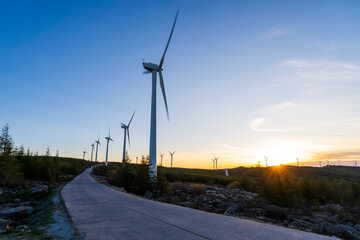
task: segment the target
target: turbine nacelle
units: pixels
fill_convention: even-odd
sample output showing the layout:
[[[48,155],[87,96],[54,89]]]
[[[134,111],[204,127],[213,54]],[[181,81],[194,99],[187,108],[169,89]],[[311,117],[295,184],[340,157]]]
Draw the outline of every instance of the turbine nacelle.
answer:
[[[128,129],[128,126],[122,123],[121,124],[121,128],[126,129]]]
[[[105,139],[109,141],[109,140],[112,141],[114,140],[109,137],[105,137]]]
[[[146,70],[150,72],[155,71],[161,71],[164,70],[157,65],[158,64],[151,63],[147,63],[143,62],[143,66]]]

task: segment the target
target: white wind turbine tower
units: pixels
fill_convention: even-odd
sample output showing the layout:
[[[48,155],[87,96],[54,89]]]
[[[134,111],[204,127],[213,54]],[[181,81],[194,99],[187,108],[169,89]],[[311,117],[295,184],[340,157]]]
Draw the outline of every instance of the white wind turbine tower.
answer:
[[[161,154],[160,152],[161,162],[161,166],[164,166],[162,165],[163,161],[163,157],[165,154],[166,153]]]
[[[173,166],[173,155],[174,155],[176,151],[172,152],[169,151],[169,152],[171,156],[171,169]]]
[[[163,68],[162,68],[164,61],[166,52],[168,48],[174,29],[179,11],[177,11],[171,32],[165,50],[161,59],[159,65],[152,63],[147,63],[143,62],[143,66],[147,71],[144,73],[152,73],[152,87],[151,110],[151,117],[150,136],[150,140],[149,163],[149,175],[152,182],[156,181],[157,173],[157,155],[156,138],[157,140],[156,133],[156,90],[157,74],[159,74],[160,82],[161,89],[165,104],[168,119],[169,121],[169,114],[168,110],[165,90],[163,78],[162,74]]]
[[[84,149],[83,154],[83,160],[85,160],[85,156],[86,152]]]
[[[99,138],[98,136],[98,140],[95,141],[96,147],[95,161],[96,163],[97,161],[98,147],[98,145],[101,145],[99,139]]]
[[[264,156],[266,165],[267,168],[268,166],[268,157]]]
[[[217,160],[220,158],[218,157],[214,157],[213,160],[215,164],[215,170],[218,170],[217,165]]]
[[[211,159],[213,163],[213,170],[215,170],[215,159]]]
[[[330,162],[328,158],[327,160],[327,167],[331,166],[330,165]]]
[[[354,162],[355,168],[357,168],[357,164],[358,162],[356,159]]]
[[[93,154],[94,146],[95,144],[91,144],[92,149],[91,152],[91,163],[93,158]]]
[[[339,167],[341,164],[340,163],[340,159],[338,159],[338,163]]]
[[[106,158],[105,165],[106,167],[108,163],[108,151],[109,141],[113,141],[113,139],[111,139],[110,134],[110,126],[109,129],[109,136],[104,138],[107,140],[106,154]]]
[[[125,162],[126,148],[126,135],[128,136],[129,146],[130,148],[130,142],[129,131],[129,127],[132,120],[134,116],[135,112],[135,110],[128,124],[126,125],[122,123],[121,124],[121,128],[125,129],[124,130],[124,136],[123,153],[123,158],[122,163],[123,167],[125,166]]]

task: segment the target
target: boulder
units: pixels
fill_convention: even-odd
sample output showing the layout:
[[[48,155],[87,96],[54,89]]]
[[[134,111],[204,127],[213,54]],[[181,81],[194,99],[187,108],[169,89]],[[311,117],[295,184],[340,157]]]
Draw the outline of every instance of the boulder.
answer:
[[[353,227],[358,231],[360,231],[360,224],[358,224]]]
[[[152,192],[148,191],[147,190],[144,196],[146,198],[151,199],[152,198],[154,194]]]
[[[224,213],[225,215],[236,216],[237,214],[237,209],[234,207],[229,207]]]
[[[15,207],[11,208],[11,207],[3,209],[0,212],[0,218],[6,218],[17,219],[22,218],[32,213],[33,209],[33,207],[29,206],[17,206],[19,207]]]
[[[0,233],[3,232],[7,231],[9,227],[9,225],[13,224],[13,221],[5,219],[0,218]]]
[[[33,194],[37,194],[45,192],[48,192],[49,189],[48,186],[42,184],[36,183],[34,187],[30,188],[30,192]]]
[[[179,202],[178,204],[181,206],[186,207],[190,207],[188,208],[192,207],[193,204],[190,202]]]

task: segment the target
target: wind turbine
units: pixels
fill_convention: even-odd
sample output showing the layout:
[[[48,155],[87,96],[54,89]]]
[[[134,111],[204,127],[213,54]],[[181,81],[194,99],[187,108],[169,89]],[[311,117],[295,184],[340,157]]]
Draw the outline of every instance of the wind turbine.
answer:
[[[84,149],[83,154],[83,160],[85,160],[85,156],[86,152]]]
[[[327,160],[327,167],[331,166],[330,165],[330,162],[328,158]]]
[[[213,160],[215,164],[215,170],[219,169],[217,167],[217,159],[218,161],[219,157],[214,157]]]
[[[161,160],[161,165],[162,167],[163,157],[165,154],[166,153],[161,154],[160,152]]]
[[[160,82],[161,89],[165,104],[168,119],[169,121],[169,115],[167,103],[165,90],[163,78],[162,74],[163,68],[162,68],[167,50],[172,36],[178,15],[178,11],[177,11],[171,32],[165,50],[161,59],[159,65],[152,63],[147,63],[143,62],[143,67],[147,70],[143,73],[152,73],[152,87],[151,110],[151,115],[150,138],[149,162],[149,175],[152,182],[156,181],[157,173],[157,161],[156,156],[157,158],[156,150],[157,152],[156,141],[157,137],[156,136],[156,90],[157,74],[159,74]]]
[[[98,145],[101,145],[99,139],[99,138],[98,136],[98,140],[95,141],[96,147],[95,161],[96,163],[97,161],[98,147]]]
[[[213,163],[213,170],[215,170],[215,160],[213,159],[211,159]]]
[[[173,155],[174,155],[176,151],[172,152],[169,151],[169,152],[171,156],[171,169],[173,166]]]
[[[91,163],[93,158],[93,154],[94,146],[95,144],[91,144],[92,149],[91,152]]]
[[[138,155],[136,158],[136,164],[138,164]]]
[[[354,162],[355,168],[357,168],[357,164],[358,162],[356,159]]]
[[[107,140],[106,155],[105,167],[106,165],[107,167],[108,159],[108,151],[109,141],[113,141],[113,139],[111,139],[110,134],[110,126],[109,129],[109,136],[104,138]]]
[[[340,163],[340,159],[338,159],[338,163],[339,167],[341,164]]]
[[[319,164],[320,168],[321,166],[322,160],[318,160]]]
[[[299,158],[297,158],[297,165],[299,168]]]
[[[121,124],[121,128],[125,129],[124,130],[124,137],[123,154],[123,159],[122,163],[123,167],[125,166],[125,162],[126,148],[126,135],[128,136],[129,146],[130,146],[129,128],[131,122],[134,116],[135,112],[135,110],[128,124],[126,125],[122,123]]]
[[[266,164],[266,167],[268,167],[268,157],[264,156]]]

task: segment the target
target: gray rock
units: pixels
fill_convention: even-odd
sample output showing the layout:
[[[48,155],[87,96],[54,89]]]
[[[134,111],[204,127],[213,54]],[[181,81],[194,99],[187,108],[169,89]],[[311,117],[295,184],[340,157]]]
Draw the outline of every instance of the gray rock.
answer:
[[[353,240],[360,240],[360,236],[348,230],[349,231],[345,231],[343,234],[346,239]]]
[[[0,213],[0,218],[19,217],[17,216],[29,215],[33,211],[33,207],[29,206],[17,206],[19,207],[10,208],[6,208],[1,210]]]
[[[188,208],[192,207],[192,203],[190,202],[179,202],[179,205],[185,207],[190,207]]]
[[[18,198],[16,198],[12,201],[15,203],[20,203],[22,201]]]
[[[237,214],[236,209],[237,211],[237,209],[233,207],[229,207],[224,213],[226,215],[236,216]]]
[[[360,231],[360,224],[358,224],[353,227],[358,231]]]
[[[12,221],[5,219],[0,218],[0,233],[3,232],[7,231],[7,230],[9,226],[9,225],[13,224],[13,221]]]
[[[33,194],[39,194],[37,193],[47,192],[49,190],[48,187],[48,186],[41,184],[36,184],[34,187],[30,188],[30,192]]]
[[[148,191],[147,190],[144,196],[146,198],[151,199],[152,198],[154,194],[152,192]]]
[[[332,224],[326,222],[322,222],[320,226],[321,233],[322,232],[328,234],[332,234]]]

